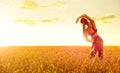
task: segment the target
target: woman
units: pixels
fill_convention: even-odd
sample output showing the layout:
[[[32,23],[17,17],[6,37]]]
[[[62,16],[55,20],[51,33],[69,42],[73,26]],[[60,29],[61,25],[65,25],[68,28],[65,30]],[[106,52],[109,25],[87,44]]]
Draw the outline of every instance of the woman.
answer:
[[[86,40],[86,41],[91,42],[92,42],[92,48],[90,54],[91,58],[93,58],[96,54],[98,51],[98,56],[101,60],[103,57],[103,41],[101,37],[97,34],[97,30],[94,20],[87,15],[86,14],[82,14],[84,15],[79,16],[76,21],[77,24],[80,18],[81,19],[80,22],[81,23],[83,24],[83,34]],[[91,38],[88,38],[88,36],[91,36]]]

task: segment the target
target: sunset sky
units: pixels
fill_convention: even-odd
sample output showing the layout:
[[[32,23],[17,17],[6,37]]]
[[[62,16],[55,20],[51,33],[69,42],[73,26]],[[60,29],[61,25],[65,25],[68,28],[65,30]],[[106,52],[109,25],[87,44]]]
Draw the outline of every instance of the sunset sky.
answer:
[[[88,15],[94,19],[98,30],[98,34],[103,38],[105,46],[106,45],[120,45],[120,0],[0,0],[0,46],[8,46],[6,45],[15,46],[37,46],[54,45],[52,46],[59,45],[78,45],[76,46],[83,45],[90,45],[92,44],[88,42],[83,38],[82,31],[82,26],[80,23],[76,24],[75,21],[77,17],[83,14],[87,14]]]

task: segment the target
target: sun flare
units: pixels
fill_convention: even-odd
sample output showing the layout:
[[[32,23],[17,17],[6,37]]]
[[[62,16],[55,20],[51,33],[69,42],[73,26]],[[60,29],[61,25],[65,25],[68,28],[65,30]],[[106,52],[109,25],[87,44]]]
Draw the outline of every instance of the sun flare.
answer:
[[[119,2],[116,0],[102,0],[98,1],[94,0],[90,1],[90,0],[86,2],[85,0],[70,0],[72,1],[64,0],[55,1],[45,0],[41,0],[43,1],[37,0],[13,0],[15,1],[7,0],[0,0],[0,43],[1,47],[3,45],[91,45],[91,43],[87,42],[83,37],[82,31],[82,27],[80,24],[76,24],[75,22],[76,18],[82,14],[87,14],[95,20],[97,26],[98,32],[98,34],[102,37],[104,41],[104,45],[120,45],[120,40],[119,38],[120,36],[118,31],[120,31],[119,26],[120,28],[120,13]],[[103,9],[101,6],[101,5],[104,7]]]
[[[82,34],[78,34],[81,32],[78,32],[83,30],[79,30],[79,27],[76,28],[78,29],[75,29],[71,27],[76,27],[77,26],[74,26],[70,27],[72,26],[65,25],[67,26],[61,25],[47,24],[41,25],[43,24],[36,25],[32,26],[34,25],[29,25],[25,23],[21,23],[9,22],[1,21],[0,24],[1,24],[0,27],[0,35],[1,33],[0,40],[0,44],[1,46],[12,45],[76,45],[83,44],[85,43],[85,39],[84,41]]]

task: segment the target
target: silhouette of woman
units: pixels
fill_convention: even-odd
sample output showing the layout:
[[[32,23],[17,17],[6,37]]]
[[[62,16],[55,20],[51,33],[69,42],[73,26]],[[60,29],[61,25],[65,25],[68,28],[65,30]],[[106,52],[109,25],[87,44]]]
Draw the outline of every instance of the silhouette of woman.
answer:
[[[87,40],[85,41],[92,42],[92,45],[90,54],[90,58],[96,57],[95,56],[98,51],[98,56],[101,60],[103,57],[103,39],[97,34],[97,30],[94,20],[87,15],[85,14],[84,14],[80,16],[76,19],[76,23],[78,23],[79,19],[81,19],[80,22],[81,24],[82,22],[83,28],[83,32],[84,38]],[[88,38],[88,36],[91,36],[91,38]]]

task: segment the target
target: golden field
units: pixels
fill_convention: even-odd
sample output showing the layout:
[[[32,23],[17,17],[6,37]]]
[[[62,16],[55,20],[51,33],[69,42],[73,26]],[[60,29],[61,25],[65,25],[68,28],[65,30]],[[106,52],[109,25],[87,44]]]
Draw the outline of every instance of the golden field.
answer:
[[[105,46],[104,49],[104,56],[103,60],[100,61],[97,57],[97,56],[93,59],[91,60],[89,57],[90,50],[90,46],[1,46],[0,49],[0,73],[120,73],[120,46]]]

